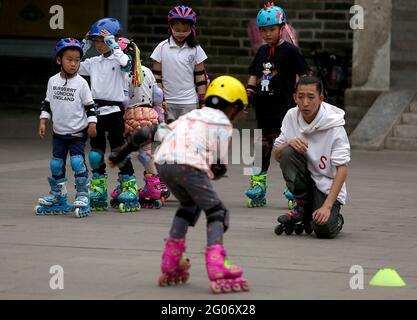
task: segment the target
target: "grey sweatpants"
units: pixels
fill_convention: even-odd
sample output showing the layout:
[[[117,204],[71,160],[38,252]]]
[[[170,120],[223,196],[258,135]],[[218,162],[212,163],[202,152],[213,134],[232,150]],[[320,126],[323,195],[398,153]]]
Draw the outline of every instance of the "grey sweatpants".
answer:
[[[284,178],[289,189],[293,194],[295,198],[306,202],[305,210],[310,216],[305,218],[310,219],[313,212],[321,207],[328,196],[321,192],[315,185],[307,168],[307,160],[305,156],[295,151],[292,147],[289,146],[282,150],[281,153],[280,165]],[[331,210],[330,216],[326,225],[318,225],[313,222],[313,229],[319,238],[334,238],[340,232],[339,217],[341,206],[340,202],[336,201]]]
[[[193,110],[198,108],[200,104],[188,104],[184,105],[178,104],[174,104],[168,103],[167,105],[167,109],[168,115],[167,113],[166,120],[167,122],[177,120],[180,116],[184,115]]]

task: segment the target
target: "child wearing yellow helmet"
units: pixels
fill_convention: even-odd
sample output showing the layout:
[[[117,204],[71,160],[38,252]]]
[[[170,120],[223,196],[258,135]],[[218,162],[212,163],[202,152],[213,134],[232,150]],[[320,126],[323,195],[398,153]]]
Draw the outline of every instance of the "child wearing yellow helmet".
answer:
[[[157,128],[143,128],[128,137],[129,142],[116,154],[112,154],[109,159],[112,166],[123,160],[126,154],[155,138],[162,142],[155,155],[155,160],[160,175],[180,203],[175,215],[163,252],[161,268],[162,273],[159,279],[159,286],[165,286],[188,282],[190,262],[184,255],[186,249],[185,240],[189,226],[195,226],[202,211],[207,215],[207,246],[205,254],[207,271],[209,277],[211,291],[216,294],[229,292],[248,291],[249,287],[247,280],[242,277],[243,273],[243,267],[232,265],[228,261],[223,244],[223,236],[229,225],[229,212],[216,193],[210,180],[219,178],[227,172],[225,162],[227,155],[229,140],[232,135],[232,122],[248,102],[246,90],[240,81],[230,76],[221,76],[211,82],[205,95],[205,107],[189,112],[168,125],[164,123]]]

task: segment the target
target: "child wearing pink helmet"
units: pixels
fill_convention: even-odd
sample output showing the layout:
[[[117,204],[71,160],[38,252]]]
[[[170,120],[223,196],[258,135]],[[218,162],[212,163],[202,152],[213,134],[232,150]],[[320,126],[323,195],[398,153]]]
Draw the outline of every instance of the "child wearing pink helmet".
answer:
[[[196,37],[196,30],[195,26],[197,22],[196,14],[192,8],[184,5],[175,7],[168,13],[169,34],[169,38],[158,45],[151,55],[151,58],[154,62],[152,69],[159,86],[163,89],[166,103],[167,113],[167,123],[171,122],[175,120],[179,117],[197,108],[203,104],[207,86],[207,82],[204,62],[207,58],[205,52],[197,42]]]

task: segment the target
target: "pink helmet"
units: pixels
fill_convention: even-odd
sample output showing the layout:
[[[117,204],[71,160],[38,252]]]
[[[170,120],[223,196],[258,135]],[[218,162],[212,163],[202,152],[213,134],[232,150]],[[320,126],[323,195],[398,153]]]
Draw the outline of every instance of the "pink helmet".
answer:
[[[126,48],[127,48],[130,43],[130,40],[126,38],[122,37],[121,36],[118,40],[118,44],[120,47],[123,52]]]
[[[182,5],[184,6],[177,6],[170,10],[169,14],[168,15],[168,21],[169,25],[173,20],[181,20],[190,21],[192,25],[195,25],[197,21],[196,13],[194,11],[191,7],[186,6]]]

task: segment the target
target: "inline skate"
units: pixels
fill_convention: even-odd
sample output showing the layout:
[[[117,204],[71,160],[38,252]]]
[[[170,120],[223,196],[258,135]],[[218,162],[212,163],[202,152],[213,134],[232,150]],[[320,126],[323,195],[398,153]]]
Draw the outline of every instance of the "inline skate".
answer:
[[[249,285],[247,280],[242,277],[243,273],[242,267],[231,264],[229,260],[226,256],[226,252],[223,245],[213,245],[206,248],[206,254],[205,252],[207,273],[210,281],[211,293],[216,294],[234,292],[249,291]]]
[[[291,192],[288,188],[287,186],[286,186],[283,193],[284,197],[287,199],[288,209],[290,210],[294,209],[295,205],[296,204],[294,195]]]
[[[67,201],[68,197],[67,192],[67,179],[65,178],[57,180],[52,177],[48,177],[48,181],[51,189],[49,194],[38,199],[38,204],[35,208],[36,215],[45,215],[68,214],[72,214],[73,208]]]
[[[305,231],[306,234],[312,234],[313,230],[311,218],[307,218],[308,215],[306,214],[304,206],[305,206],[305,202],[303,200],[295,199],[295,204],[294,208],[284,215],[279,216],[277,220],[280,224],[275,228],[275,232],[278,236],[285,232],[285,234],[290,235],[294,232],[298,235],[300,235]]]
[[[122,175],[121,180],[121,185],[122,191],[119,195],[118,199],[119,207],[119,212],[122,213],[135,212],[140,210],[140,205],[138,199],[138,188],[135,176],[126,175]]]
[[[267,202],[266,198],[267,184],[267,173],[262,173],[258,175],[253,175],[251,178],[251,183],[250,188],[246,190],[245,194],[248,198],[247,201],[247,205],[249,208],[266,206]]]
[[[117,209],[119,206],[119,202],[118,200],[119,196],[122,192],[122,183],[121,185],[122,179],[122,175],[119,174],[118,179],[117,178],[118,183],[116,187],[111,194],[110,206],[115,209]]]
[[[189,261],[184,254],[186,250],[185,242],[185,238],[182,239],[168,238],[166,242],[162,257],[161,269],[162,273],[158,280],[159,286],[164,287],[174,285],[184,284],[188,281],[189,277],[189,273],[188,271],[191,267],[190,259]]]
[[[107,185],[108,183],[106,175],[101,175],[97,173],[94,173],[92,179],[91,187],[90,192],[90,205],[92,211],[104,211],[108,209],[108,202]]]
[[[171,193],[166,183],[160,180],[160,184],[161,196],[162,197],[164,198],[164,202],[170,197]]]
[[[139,190],[139,202],[142,208],[148,208],[153,209],[151,208],[159,209],[163,206],[165,202],[165,198],[161,195],[160,184],[160,180],[158,176],[152,174],[148,174],[145,172],[144,176],[145,186]]]
[[[89,193],[88,189],[89,185],[89,182],[87,177],[79,177],[75,179],[76,195],[74,203],[74,212],[76,217],[80,218],[87,217],[89,216],[91,211]]]

